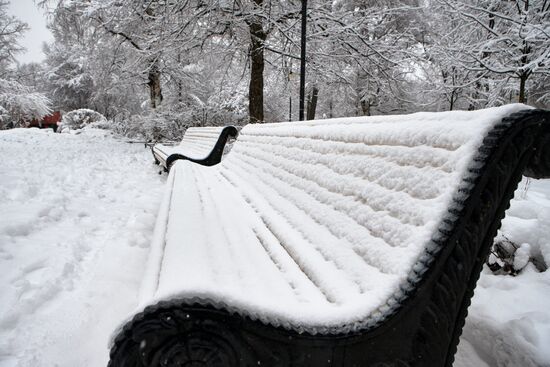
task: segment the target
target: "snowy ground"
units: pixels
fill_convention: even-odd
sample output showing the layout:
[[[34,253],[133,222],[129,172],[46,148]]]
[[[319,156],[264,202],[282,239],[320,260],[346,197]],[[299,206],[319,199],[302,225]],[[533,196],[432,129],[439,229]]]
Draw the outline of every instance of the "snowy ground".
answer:
[[[145,261],[165,178],[152,163],[150,152],[138,144],[127,144],[103,131],[90,129],[78,135],[54,134],[42,129],[0,131],[0,315],[0,367],[25,366],[42,367],[105,366],[108,359],[107,343],[114,326],[136,306],[140,277]],[[486,269],[478,285],[454,366],[550,366],[550,281],[550,271],[540,273],[530,265],[516,277],[491,275]],[[550,259],[550,181],[534,181],[523,200],[522,185],[503,225],[503,232],[516,243],[529,243],[532,251],[540,251]]]
[[[550,270],[539,273],[531,263],[516,277],[492,275],[486,266],[477,285],[468,316],[455,366],[550,366]],[[550,180],[531,180],[526,194],[525,192],[526,179],[520,184],[502,225],[502,231],[509,239],[525,248],[529,246],[532,254],[541,252],[547,264],[550,264]],[[480,359],[475,364],[468,359],[473,358]]]
[[[46,130],[29,129],[0,132],[0,306],[0,366],[105,366],[108,356],[107,341],[114,325],[135,306],[140,278],[139,273],[145,260],[164,180],[153,166],[150,152],[140,144],[129,144],[114,140],[103,131],[91,129],[80,135],[54,134]]]

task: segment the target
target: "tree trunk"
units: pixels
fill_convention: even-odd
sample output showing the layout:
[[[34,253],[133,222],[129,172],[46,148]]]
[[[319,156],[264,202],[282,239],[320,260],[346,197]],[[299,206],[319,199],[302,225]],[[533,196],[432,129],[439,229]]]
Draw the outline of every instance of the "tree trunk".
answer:
[[[262,26],[260,20],[256,19],[249,23],[249,27],[251,40],[250,48],[251,66],[251,72],[249,88],[249,115],[250,123],[260,123],[264,121],[264,108],[263,104],[264,82],[263,74],[264,70],[264,45],[267,35]],[[264,0],[255,0],[256,4],[260,7]]]
[[[161,83],[160,79],[161,75],[160,71],[158,67],[158,61],[154,60],[149,70],[148,75],[148,85],[150,93],[150,99],[151,106],[154,110],[161,105],[163,99],[161,87]]]
[[[526,103],[527,101],[525,90],[527,76],[526,74],[522,74],[521,76],[520,74],[520,82],[519,97],[518,102],[521,103]]]
[[[450,106],[449,110],[452,111],[454,110],[455,98],[455,92],[456,92],[454,88],[451,93],[450,100]]]
[[[319,90],[317,86],[314,86],[308,97],[307,110],[307,120],[313,120],[315,119],[316,109],[318,98],[318,94]]]
[[[364,116],[371,116],[371,104],[369,101],[362,99],[361,102],[361,107],[363,115]]]
[[[520,81],[519,98],[518,103],[526,103],[527,98],[526,97],[526,81],[530,75],[530,71],[522,71],[519,75]],[[523,40],[523,54],[521,58],[521,65],[524,66],[528,64],[529,60],[528,56],[531,50],[530,46]],[[528,8],[528,1],[525,6],[527,11]]]
[[[179,78],[178,76],[177,87],[178,102],[181,103],[183,102],[183,84],[180,76]],[[178,65],[182,66],[181,53],[178,52],[178,58],[177,56]]]

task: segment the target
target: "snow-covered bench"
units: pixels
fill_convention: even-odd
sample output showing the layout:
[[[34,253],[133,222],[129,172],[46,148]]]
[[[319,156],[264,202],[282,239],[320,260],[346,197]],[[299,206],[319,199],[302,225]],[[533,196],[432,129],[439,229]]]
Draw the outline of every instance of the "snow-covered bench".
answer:
[[[550,177],[550,113],[517,104],[473,112],[420,113],[401,116],[367,117],[245,126],[230,153],[218,166],[206,167],[177,160],[170,173],[143,282],[139,309],[115,332],[109,366],[451,366],[473,291],[496,231],[523,172],[537,178]]]
[[[175,161],[180,159],[187,160],[207,166],[218,164],[221,160],[228,140],[236,138],[238,132],[236,128],[232,126],[227,126],[223,127],[192,127],[187,129],[182,140],[179,144],[174,146],[159,144],[155,144],[151,149],[156,164],[161,165],[167,172]]]

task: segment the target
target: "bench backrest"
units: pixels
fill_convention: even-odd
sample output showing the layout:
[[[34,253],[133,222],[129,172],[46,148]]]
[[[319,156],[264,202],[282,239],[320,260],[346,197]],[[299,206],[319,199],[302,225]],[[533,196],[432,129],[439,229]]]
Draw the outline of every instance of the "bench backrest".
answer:
[[[220,127],[192,127],[187,129],[179,145],[175,146],[167,146],[160,144],[152,146],[152,153],[157,163],[162,165],[168,171],[172,164],[178,160],[188,160],[203,165],[209,166],[217,164],[221,161],[223,155],[229,151],[232,142],[238,134],[238,130],[233,126],[224,126]]]
[[[187,129],[179,145],[179,148],[183,154],[189,157],[203,158],[209,155],[219,138],[222,132],[227,127],[223,126],[218,127],[191,127]]]
[[[511,105],[477,112],[421,113],[402,116],[368,117],[285,123],[248,125],[243,128],[232,151],[219,167],[222,176],[240,190],[262,219],[267,229],[282,243],[302,242],[308,245],[294,249],[296,259],[304,258],[303,266],[315,278],[315,262],[308,259],[310,247],[320,254],[318,261],[329,264],[337,276],[319,285],[329,301],[338,304],[349,302],[362,303],[367,318],[361,321],[369,325],[401,299],[426,270],[431,256],[438,251],[438,240],[444,232],[453,210],[461,205],[477,165],[476,158],[485,137],[504,117],[527,107],[522,105]],[[283,233],[290,222],[296,231]]]

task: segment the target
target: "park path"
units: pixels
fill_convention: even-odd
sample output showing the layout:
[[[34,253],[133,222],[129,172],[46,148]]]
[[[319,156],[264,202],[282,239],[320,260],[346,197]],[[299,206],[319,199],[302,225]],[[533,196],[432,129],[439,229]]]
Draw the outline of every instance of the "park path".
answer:
[[[115,325],[135,307],[142,268],[146,258],[165,177],[158,175],[149,151],[140,144],[129,144],[113,138],[109,132],[87,128],[79,134],[53,134],[51,130],[16,129],[0,133],[0,305],[0,366],[105,366],[108,358],[108,338]]]

